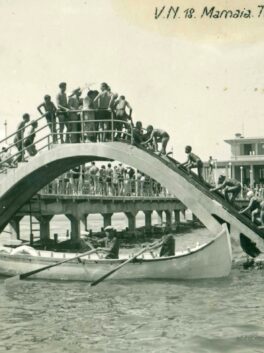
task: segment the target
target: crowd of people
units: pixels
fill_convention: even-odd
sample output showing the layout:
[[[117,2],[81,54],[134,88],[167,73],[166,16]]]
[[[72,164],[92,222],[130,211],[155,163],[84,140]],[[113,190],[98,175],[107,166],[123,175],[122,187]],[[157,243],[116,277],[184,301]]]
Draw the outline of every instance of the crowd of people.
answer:
[[[115,196],[168,196],[167,190],[149,176],[130,167],[126,167],[121,163],[113,165],[112,163],[102,164],[99,166],[94,162],[73,168],[72,170],[62,175],[44,188],[42,192],[46,194],[65,195],[82,195]]]
[[[67,97],[67,83],[62,81],[59,85],[59,93],[57,94],[55,104],[52,100],[51,96],[47,94],[37,108],[38,112],[45,117],[52,136],[52,143],[70,143],[106,141],[112,140],[127,139],[141,145],[158,152],[158,143],[161,143],[160,154],[166,154],[166,149],[169,139],[169,135],[166,131],[159,129],[155,129],[151,124],[144,129],[141,121],[137,121],[134,125],[132,118],[132,107],[123,95],[112,93],[110,86],[106,83],[102,83],[100,87],[100,91],[89,89],[85,97],[82,97],[85,91],[80,88],[75,89]],[[37,125],[37,121],[32,121],[30,125],[31,129],[27,137],[24,130],[30,121],[30,114],[24,113],[15,134],[14,143],[18,151],[15,162],[19,162],[24,161],[24,150],[26,150],[30,156],[34,156],[37,152],[34,143]]]
[[[51,96],[47,94],[37,108],[40,114],[45,116],[52,138],[52,143],[70,143],[106,141],[112,140],[127,139],[134,144],[139,145],[160,155],[168,155],[166,149],[170,136],[165,130],[154,128],[151,124],[144,128],[141,121],[133,122],[132,115],[132,108],[124,96],[112,92],[110,86],[106,83],[102,83],[100,87],[100,92],[96,90],[88,90],[85,97],[82,97],[83,91],[79,88],[74,89],[71,94],[67,97],[67,83],[62,81],[59,85],[59,92],[56,97],[56,105],[52,100]],[[11,154],[9,146],[4,146],[0,156],[2,168],[14,167],[21,161],[26,161],[25,154],[27,152],[29,156],[35,156],[38,152],[35,145],[35,141],[38,125],[38,121],[30,121],[30,115],[26,112],[19,123],[14,139],[14,144],[18,151],[13,159]],[[197,168],[199,178],[203,181],[203,163],[201,159],[192,152],[191,146],[186,146],[185,151],[188,157],[187,161],[179,165],[186,169],[189,174],[192,168]],[[26,127],[29,131],[25,134]]]

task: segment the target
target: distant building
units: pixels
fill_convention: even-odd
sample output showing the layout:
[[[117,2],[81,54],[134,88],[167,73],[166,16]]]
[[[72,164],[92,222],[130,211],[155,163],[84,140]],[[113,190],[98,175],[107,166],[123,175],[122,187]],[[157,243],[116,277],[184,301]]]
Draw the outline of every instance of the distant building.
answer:
[[[252,187],[256,185],[263,184],[264,186],[264,137],[249,137],[245,138],[240,134],[235,134],[235,138],[225,140],[231,147],[231,156],[229,160],[223,161],[214,160],[215,167],[214,170],[214,182],[218,177],[221,174],[234,178],[238,180],[244,185]],[[205,168],[205,176],[209,181],[209,168]],[[204,165],[208,167],[208,163]]]

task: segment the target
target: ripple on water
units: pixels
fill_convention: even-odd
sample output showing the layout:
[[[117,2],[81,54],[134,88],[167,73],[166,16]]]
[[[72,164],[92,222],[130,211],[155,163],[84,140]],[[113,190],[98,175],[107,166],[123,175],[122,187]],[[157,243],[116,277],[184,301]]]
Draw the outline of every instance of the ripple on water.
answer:
[[[184,281],[123,281],[103,282],[99,286],[91,288],[87,283],[33,281],[21,282],[16,287],[6,290],[0,279],[0,352],[25,353],[70,353],[74,352],[105,353],[156,353],[179,352],[183,353],[222,352],[264,352],[264,326],[263,271],[245,271],[233,270],[229,278],[218,280]]]

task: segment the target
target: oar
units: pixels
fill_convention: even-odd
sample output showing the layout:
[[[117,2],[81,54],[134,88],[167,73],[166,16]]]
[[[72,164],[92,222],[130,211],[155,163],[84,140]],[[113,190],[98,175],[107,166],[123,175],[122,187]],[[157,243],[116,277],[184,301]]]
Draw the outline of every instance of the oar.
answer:
[[[69,262],[73,260],[78,259],[81,257],[91,254],[98,251],[101,248],[96,248],[98,249],[93,249],[89,251],[80,254],[80,255],[70,258],[64,260],[50,265],[45,266],[35,270],[31,271],[18,275],[12,277],[5,280],[5,284],[22,280],[30,276],[48,269],[53,267],[58,266],[64,263]]]
[[[92,284],[89,285],[94,286],[98,284],[118,270],[127,264],[132,261],[136,258],[143,253],[156,247],[160,244],[161,246],[162,242],[158,241],[150,245],[143,249],[142,249],[132,257],[128,259],[124,262],[119,265],[102,276],[96,280],[90,283]]]

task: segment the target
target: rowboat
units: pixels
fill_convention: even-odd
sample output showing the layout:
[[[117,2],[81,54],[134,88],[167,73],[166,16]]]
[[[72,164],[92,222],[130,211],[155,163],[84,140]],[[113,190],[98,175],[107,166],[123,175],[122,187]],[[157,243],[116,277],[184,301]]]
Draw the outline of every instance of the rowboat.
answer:
[[[216,278],[228,276],[231,270],[232,262],[232,253],[229,232],[224,224],[223,229],[214,239],[207,243],[180,252],[176,252],[175,256],[165,257],[160,257],[152,252],[144,253],[115,272],[109,279],[134,279],[155,279],[184,280],[210,278]],[[77,258],[33,275],[30,277],[51,280],[87,281],[91,282],[118,266],[129,258],[122,256],[118,259],[104,259],[99,253],[81,257],[81,262]],[[13,276],[36,270],[48,265],[60,262],[65,259],[78,256],[78,254],[53,252],[49,251],[39,251],[27,246],[23,246],[13,249],[4,246],[0,248],[0,274],[6,276]]]

